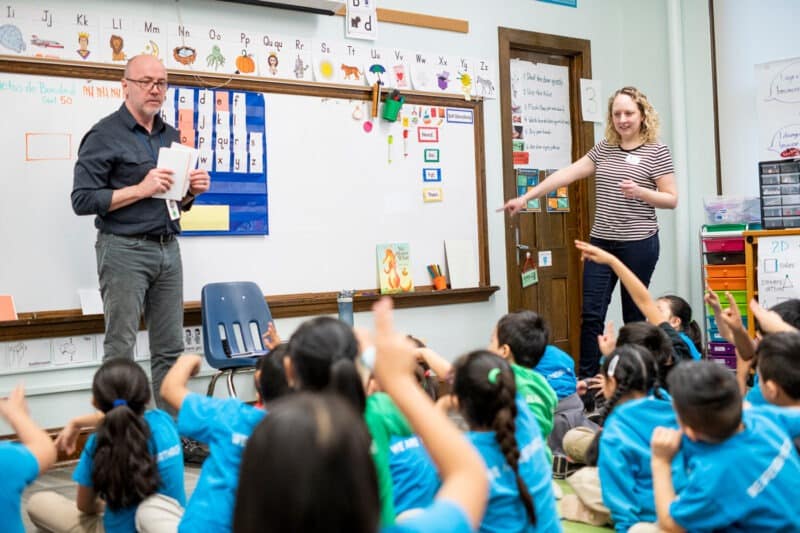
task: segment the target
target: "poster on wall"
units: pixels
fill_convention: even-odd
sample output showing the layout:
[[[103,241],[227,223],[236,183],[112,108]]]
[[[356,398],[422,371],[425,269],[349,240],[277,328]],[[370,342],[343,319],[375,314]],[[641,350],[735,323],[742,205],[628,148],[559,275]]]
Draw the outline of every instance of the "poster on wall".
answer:
[[[757,87],[756,106],[758,121],[758,157],[760,161],[776,160],[782,158],[794,158],[800,156],[800,57],[755,65]]]
[[[569,75],[567,67],[519,60],[512,60],[510,64],[511,88],[511,116],[514,159],[515,168],[535,165],[540,168],[560,168],[570,165],[572,146],[569,96]]]
[[[208,192],[197,197],[191,209],[181,216],[182,235],[269,235],[268,216],[265,104],[263,94],[254,92],[202,89],[185,87],[170,87],[161,114],[164,121],[179,129],[182,143],[199,151],[199,167],[208,171],[211,177],[211,187]]]

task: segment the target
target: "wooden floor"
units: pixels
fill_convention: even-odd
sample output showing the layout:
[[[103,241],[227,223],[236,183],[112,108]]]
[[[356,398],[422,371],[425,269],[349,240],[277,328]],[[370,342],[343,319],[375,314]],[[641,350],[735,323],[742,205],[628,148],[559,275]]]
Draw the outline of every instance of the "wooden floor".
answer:
[[[24,506],[31,494],[39,491],[48,490],[55,491],[74,501],[76,496],[76,485],[72,478],[72,473],[75,465],[71,465],[52,469],[39,478],[23,493],[23,518],[26,532],[35,532],[40,531],[29,522],[28,515],[24,511]],[[614,531],[609,528],[596,527],[572,522],[563,521],[564,533],[596,533]],[[185,487],[188,499],[193,491],[199,477],[200,471],[199,467],[186,465],[185,470]],[[563,481],[556,482],[566,495],[572,492],[569,486]]]

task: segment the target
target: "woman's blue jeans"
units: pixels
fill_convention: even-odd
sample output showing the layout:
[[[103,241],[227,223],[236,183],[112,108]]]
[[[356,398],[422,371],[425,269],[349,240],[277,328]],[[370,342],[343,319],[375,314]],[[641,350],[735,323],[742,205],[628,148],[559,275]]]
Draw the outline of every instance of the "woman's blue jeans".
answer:
[[[579,378],[595,376],[599,369],[600,354],[597,337],[603,332],[607,311],[613,292],[618,280],[617,276],[609,266],[588,261],[584,261],[581,339],[581,349],[579,367]],[[644,284],[648,287],[659,256],[660,247],[658,232],[650,237],[637,241],[616,241],[592,238],[590,242],[619,258]],[[621,286],[621,295],[623,318],[625,323],[644,320],[644,317],[625,288]]]

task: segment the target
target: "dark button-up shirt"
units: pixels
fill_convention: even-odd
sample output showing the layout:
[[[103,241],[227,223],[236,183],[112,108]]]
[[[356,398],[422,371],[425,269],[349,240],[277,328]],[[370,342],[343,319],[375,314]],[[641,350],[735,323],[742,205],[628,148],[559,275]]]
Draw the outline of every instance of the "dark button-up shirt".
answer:
[[[96,215],[95,225],[100,231],[117,235],[162,234],[176,234],[180,232],[180,222],[170,220],[165,199],[146,198],[124,207],[109,212],[113,191],[140,183],[147,173],[156,166],[159,148],[179,141],[179,131],[164,123],[159,115],[155,115],[152,133],[139,125],[123,102],[120,109],[97,122],[82,139],[74,172],[74,183],[71,198],[74,212],[79,215]]]

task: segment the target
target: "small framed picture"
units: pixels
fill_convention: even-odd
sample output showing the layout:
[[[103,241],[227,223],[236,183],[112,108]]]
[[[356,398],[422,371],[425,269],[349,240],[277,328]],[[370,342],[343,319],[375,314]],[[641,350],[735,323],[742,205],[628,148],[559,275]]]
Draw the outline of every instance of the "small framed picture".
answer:
[[[440,154],[439,149],[433,148],[426,148],[423,153],[425,162],[440,162]]]

